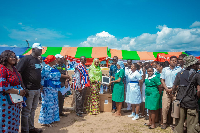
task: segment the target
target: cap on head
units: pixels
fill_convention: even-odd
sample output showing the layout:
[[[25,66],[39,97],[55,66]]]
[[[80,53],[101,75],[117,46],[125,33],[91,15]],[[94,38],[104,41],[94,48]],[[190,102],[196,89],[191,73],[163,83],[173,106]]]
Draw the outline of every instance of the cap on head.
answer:
[[[56,54],[55,57],[58,58],[63,58],[65,56],[59,55],[61,54]]]
[[[198,59],[191,55],[187,56],[183,58],[184,64],[185,69],[186,68],[197,63],[198,61]]]
[[[32,46],[32,48],[44,49],[40,43],[34,43]]]

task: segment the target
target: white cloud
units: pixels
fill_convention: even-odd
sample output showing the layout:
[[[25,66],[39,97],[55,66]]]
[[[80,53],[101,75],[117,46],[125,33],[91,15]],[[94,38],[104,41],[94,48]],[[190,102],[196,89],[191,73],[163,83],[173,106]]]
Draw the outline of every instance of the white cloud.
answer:
[[[5,44],[1,44],[3,45],[0,45],[0,47],[17,47],[17,45],[10,46]]]
[[[190,27],[191,28],[196,27],[200,27],[200,22],[199,21],[195,21]]]
[[[63,45],[63,47],[70,47],[70,45]]]
[[[95,47],[96,46],[116,46],[116,48],[119,47],[119,42],[118,44],[117,38],[114,38],[116,37],[112,35],[107,32],[103,31],[104,32],[98,33],[94,36],[90,36],[86,39],[88,40],[83,42],[79,45],[82,46],[86,47],[89,46],[87,47],[91,46]]]
[[[112,35],[107,32],[103,31],[104,32],[98,33],[97,32],[96,36],[101,38],[105,37],[109,37],[113,38],[116,37]]]
[[[109,34],[109,33],[104,31],[95,35],[89,36],[85,42],[80,43],[80,46],[84,46],[85,47],[89,46],[93,47],[102,46],[108,46],[109,48],[113,48],[125,50],[146,51],[173,51],[173,52],[177,51],[196,50],[200,50],[200,28],[185,29],[179,28],[170,28],[165,25],[161,26],[160,25],[156,27],[158,30],[156,34],[144,33],[139,36],[131,38],[129,37],[125,37],[122,39],[118,39],[113,35]]]
[[[23,23],[18,23],[21,25],[20,29],[10,29],[12,30],[6,29],[10,32],[9,37],[13,39],[24,41],[24,40],[33,41],[37,40],[38,41],[42,41],[55,39],[60,38],[64,38],[65,36],[54,30],[52,30],[45,28],[34,28],[29,26],[25,26],[21,24]]]
[[[20,23],[17,24],[22,25],[21,21]]]

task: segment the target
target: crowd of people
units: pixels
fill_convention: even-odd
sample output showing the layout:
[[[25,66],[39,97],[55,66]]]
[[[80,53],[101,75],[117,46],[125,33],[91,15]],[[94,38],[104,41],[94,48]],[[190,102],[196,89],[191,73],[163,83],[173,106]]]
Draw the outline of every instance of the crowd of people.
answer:
[[[66,62],[63,56],[59,54],[55,55],[49,55],[43,60],[41,56],[43,48],[40,43],[34,43],[32,46],[32,53],[24,57],[18,61],[17,57],[13,51],[7,50],[1,53],[0,58],[0,122],[1,133],[12,133],[19,132],[20,119],[21,117],[21,133],[41,133],[42,130],[34,127],[34,114],[41,96],[41,108],[38,122],[44,126],[51,127],[56,122],[60,121],[60,116],[66,117],[67,115],[63,113],[64,96],[61,91],[61,88],[65,87],[66,88],[70,86],[69,82],[71,79],[75,102],[75,112],[78,117],[82,117],[84,112],[93,115],[98,115],[100,112],[100,88],[102,80],[102,72],[100,66],[100,62],[98,58],[94,59],[92,64],[87,71],[85,64],[87,60],[85,56],[80,57],[80,63],[75,67],[74,76],[70,77],[67,71]],[[144,62],[132,63],[132,60],[127,60],[126,64],[118,59],[117,55],[113,57],[113,62],[110,67],[109,74],[111,81],[109,85],[112,92],[112,115],[117,117],[121,116],[121,110],[125,105],[128,111],[130,110],[131,114],[127,116],[135,120],[141,118],[149,119],[149,123],[143,123],[150,129],[156,129],[156,123],[159,123],[162,129],[166,129],[170,121],[171,114],[179,113],[176,118],[174,114],[173,116],[172,129],[178,133],[183,133],[185,129],[189,133],[195,133],[199,132],[199,106],[198,102],[200,94],[200,61],[193,56],[188,56],[181,54],[178,59],[176,56],[171,56],[169,62]],[[8,94],[20,95],[24,99],[18,103],[9,103]],[[89,95],[86,99],[86,91],[89,90]],[[177,106],[179,110],[174,112],[175,107]],[[84,102],[87,102],[86,107],[84,107]],[[170,110],[170,106],[172,106],[172,110]]]
[[[145,123],[144,125],[148,126],[149,129],[155,129],[158,122],[162,129],[166,129],[169,123],[171,124],[172,130],[177,133],[183,133],[185,130],[189,133],[195,133],[199,132],[199,106],[198,102],[200,94],[200,64],[199,60],[192,56],[187,56],[183,54],[178,57],[172,55],[169,62],[159,62],[155,61],[150,63],[150,62],[141,63],[141,62],[136,63],[132,63],[132,60],[127,60],[127,67],[124,67],[122,62],[118,61],[118,57],[113,57],[113,64],[110,68],[111,84],[113,105],[112,109],[113,109],[114,116],[121,116],[121,106],[124,99],[127,104],[127,110],[131,110],[132,106],[132,113],[127,116],[133,119],[131,120],[136,120],[142,117],[146,116],[145,119],[149,119],[149,123]],[[168,118],[173,118],[172,124]],[[180,111],[174,109],[178,107]],[[172,110],[170,110],[170,106],[172,106]],[[179,115],[172,115],[177,114]]]

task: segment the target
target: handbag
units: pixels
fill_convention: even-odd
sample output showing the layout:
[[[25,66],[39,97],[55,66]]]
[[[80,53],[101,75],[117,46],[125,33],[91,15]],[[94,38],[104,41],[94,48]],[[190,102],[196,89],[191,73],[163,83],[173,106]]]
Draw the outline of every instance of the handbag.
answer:
[[[175,100],[172,102],[172,106],[171,117],[175,118],[179,118],[180,110],[180,101],[179,100]]]
[[[7,93],[6,96],[8,103],[8,104],[12,105],[23,102],[23,97],[17,94],[13,94]]]
[[[194,77],[196,73],[195,72],[191,79],[188,86],[187,87],[187,88],[184,94],[180,100],[175,100],[172,102],[172,106],[171,117],[175,118],[179,118],[180,117],[179,113],[180,115],[180,104],[183,99],[187,94],[187,90],[188,91],[191,84],[191,82]],[[189,79],[191,75],[187,78]]]
[[[6,93],[6,98],[8,102],[8,104],[13,105],[18,103],[22,103],[23,101],[23,97],[17,94],[14,94]],[[21,84],[20,77],[19,78],[18,74],[17,75],[19,79],[20,84]],[[23,90],[23,89],[20,85],[19,89]],[[14,68],[13,70],[15,70]],[[15,72],[17,73],[16,71]]]

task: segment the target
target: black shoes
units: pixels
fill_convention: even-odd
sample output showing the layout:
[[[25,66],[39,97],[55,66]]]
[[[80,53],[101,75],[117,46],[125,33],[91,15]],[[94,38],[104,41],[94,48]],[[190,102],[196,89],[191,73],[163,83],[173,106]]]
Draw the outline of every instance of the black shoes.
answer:
[[[34,128],[32,129],[31,130],[30,128],[29,133],[42,133],[43,132],[42,129]]]
[[[58,116],[62,116],[67,117],[69,115],[62,113]]]

